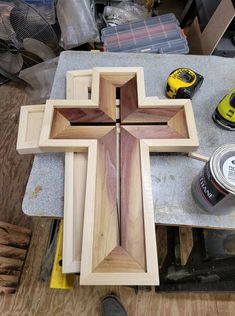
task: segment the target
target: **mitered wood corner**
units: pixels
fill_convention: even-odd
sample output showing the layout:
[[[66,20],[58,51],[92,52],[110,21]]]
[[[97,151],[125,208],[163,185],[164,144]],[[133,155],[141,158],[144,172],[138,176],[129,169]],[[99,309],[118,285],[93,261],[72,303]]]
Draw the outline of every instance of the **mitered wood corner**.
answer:
[[[66,152],[65,181],[65,207],[70,216],[66,222],[66,240],[64,244],[68,245],[70,239],[76,239],[75,232],[77,228],[82,236],[82,251],[80,256],[81,243],[72,242],[77,248],[77,257],[73,260],[71,251],[64,252],[75,264],[67,264],[64,272],[72,271],[80,268],[80,283],[94,285],[159,285],[156,240],[155,236],[154,217],[149,152],[186,152],[195,151],[199,145],[191,101],[183,99],[173,100],[161,100],[156,97],[145,97],[144,75],[143,68],[95,68],[91,71],[75,72],[67,73],[67,94],[68,100],[49,100],[45,106],[40,136],[35,142],[41,151],[53,152],[57,151]],[[84,203],[77,203],[78,194],[77,189],[85,195]],[[71,219],[82,220],[84,207],[83,227],[74,225]],[[81,182],[74,180],[82,167],[87,172],[81,174]],[[30,125],[25,118],[21,130],[29,129]],[[82,90],[80,100],[72,99],[79,96],[76,91],[76,87]],[[120,103],[116,101],[118,93],[120,97]]]

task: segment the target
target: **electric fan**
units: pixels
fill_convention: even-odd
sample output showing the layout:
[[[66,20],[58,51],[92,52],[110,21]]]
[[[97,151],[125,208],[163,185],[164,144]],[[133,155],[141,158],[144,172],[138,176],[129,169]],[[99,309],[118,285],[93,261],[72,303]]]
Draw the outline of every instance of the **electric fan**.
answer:
[[[43,61],[56,57],[59,53],[58,39],[53,29],[41,15],[37,11],[37,10],[23,1],[17,0],[8,1],[0,1],[0,74],[12,80],[17,80],[17,75],[21,69],[27,68]]]

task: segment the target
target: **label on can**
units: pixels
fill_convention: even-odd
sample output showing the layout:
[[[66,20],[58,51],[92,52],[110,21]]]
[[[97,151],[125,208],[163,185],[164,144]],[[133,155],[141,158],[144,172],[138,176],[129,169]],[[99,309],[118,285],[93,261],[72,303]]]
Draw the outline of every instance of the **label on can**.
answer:
[[[199,175],[199,185],[201,190],[204,197],[210,204],[214,206],[215,205],[223,199],[223,198],[229,193],[225,190],[216,182],[211,173],[210,168],[209,162],[207,162],[205,166],[201,171]]]
[[[229,157],[224,163],[222,169],[223,174],[226,179],[231,185],[235,185],[235,156],[231,156],[233,157]]]

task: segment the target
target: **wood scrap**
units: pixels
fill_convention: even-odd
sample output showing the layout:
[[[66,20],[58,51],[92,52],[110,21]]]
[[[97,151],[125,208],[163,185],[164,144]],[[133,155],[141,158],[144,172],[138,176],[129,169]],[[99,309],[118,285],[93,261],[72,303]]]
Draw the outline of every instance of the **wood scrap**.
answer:
[[[187,262],[192,250],[193,246],[193,229],[192,227],[180,226],[179,229],[180,250],[181,265],[186,265]]]
[[[30,241],[31,233],[29,229],[24,228],[14,225],[8,223],[0,222],[0,294],[14,293],[16,289],[19,282],[20,277],[26,256]]]

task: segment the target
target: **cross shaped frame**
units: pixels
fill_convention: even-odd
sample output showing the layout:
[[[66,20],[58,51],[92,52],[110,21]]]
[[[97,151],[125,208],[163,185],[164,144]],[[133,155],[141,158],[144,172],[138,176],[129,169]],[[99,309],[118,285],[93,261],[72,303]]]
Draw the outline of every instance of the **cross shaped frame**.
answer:
[[[196,128],[190,100],[159,100],[155,97],[145,97],[143,68],[94,68],[93,73],[91,100],[72,100],[66,101],[60,100],[48,101],[45,110],[39,145],[43,151],[55,151],[88,152],[85,211],[84,216],[82,257],[81,266],[81,284],[142,284],[149,285],[158,284],[158,273],[151,187],[149,152],[189,152],[195,150],[198,146]],[[120,89],[120,107],[116,108],[116,88]],[[74,154],[70,153],[71,162]]]

